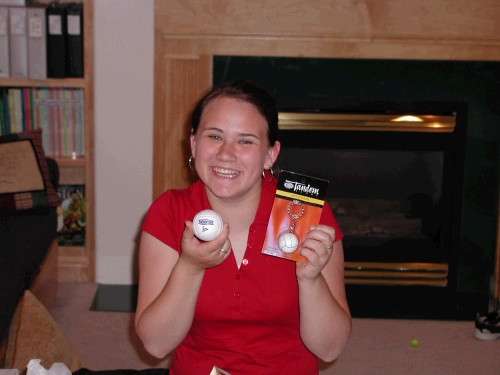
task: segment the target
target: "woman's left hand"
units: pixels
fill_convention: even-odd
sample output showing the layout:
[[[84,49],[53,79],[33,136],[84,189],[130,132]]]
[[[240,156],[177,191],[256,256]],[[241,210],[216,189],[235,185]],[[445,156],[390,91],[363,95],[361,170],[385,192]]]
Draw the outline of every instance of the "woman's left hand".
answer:
[[[333,245],[335,238],[335,229],[329,226],[320,224],[311,226],[310,231],[306,234],[306,238],[301,245],[301,249],[300,254],[307,258],[308,262],[306,263],[297,262],[296,273],[298,279],[313,279],[317,278],[330,259],[332,253]]]

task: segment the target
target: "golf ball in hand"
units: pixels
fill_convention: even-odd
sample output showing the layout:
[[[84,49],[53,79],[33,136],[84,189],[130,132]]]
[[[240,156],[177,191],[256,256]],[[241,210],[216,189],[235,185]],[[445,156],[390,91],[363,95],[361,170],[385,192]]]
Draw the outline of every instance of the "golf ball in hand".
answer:
[[[223,221],[221,216],[213,210],[204,210],[195,215],[193,222],[193,229],[195,236],[199,239],[203,241],[210,241],[217,237],[221,233],[223,225]]]

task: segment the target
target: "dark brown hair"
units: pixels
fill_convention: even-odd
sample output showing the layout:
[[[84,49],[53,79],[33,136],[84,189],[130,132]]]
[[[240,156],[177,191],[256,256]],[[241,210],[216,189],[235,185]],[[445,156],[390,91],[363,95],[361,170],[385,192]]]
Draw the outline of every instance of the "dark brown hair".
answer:
[[[253,83],[244,79],[240,79],[215,86],[208,90],[197,103],[193,111],[191,119],[192,131],[196,135],[203,112],[207,105],[217,98],[223,96],[229,97],[241,100],[251,104],[259,111],[266,120],[268,127],[267,133],[270,146],[274,146],[275,142],[279,139],[278,116],[278,112],[276,102],[269,92]]]

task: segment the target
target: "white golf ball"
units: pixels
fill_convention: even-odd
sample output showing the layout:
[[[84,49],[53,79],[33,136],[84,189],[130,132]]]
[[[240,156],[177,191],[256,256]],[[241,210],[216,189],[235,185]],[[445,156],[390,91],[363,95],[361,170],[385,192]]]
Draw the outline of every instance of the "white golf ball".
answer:
[[[297,248],[299,243],[298,239],[296,235],[292,233],[286,233],[282,235],[281,235],[278,240],[278,245],[281,251],[285,253],[293,253]]]
[[[219,214],[212,210],[204,210],[196,214],[193,220],[193,229],[195,236],[201,240],[206,241],[210,241],[217,237],[220,233],[222,231],[223,223],[222,217]]]

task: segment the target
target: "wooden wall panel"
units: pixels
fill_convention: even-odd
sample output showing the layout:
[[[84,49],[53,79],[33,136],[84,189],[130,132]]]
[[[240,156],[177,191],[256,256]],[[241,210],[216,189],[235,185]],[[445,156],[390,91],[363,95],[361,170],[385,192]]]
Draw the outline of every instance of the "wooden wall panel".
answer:
[[[199,56],[189,50],[191,40],[186,40],[182,45],[188,48],[180,48],[176,54],[169,51],[171,47],[166,39],[166,46],[159,47],[164,53],[158,57],[155,70],[158,74],[155,80],[155,89],[154,164],[153,199],[168,189],[185,187],[189,182],[189,174],[188,159],[190,155],[189,141],[190,113],[200,95],[211,85],[211,58],[207,56]]]
[[[311,0],[307,1],[285,0],[238,1],[222,0],[215,2],[208,0],[155,0],[155,11],[157,23],[165,32],[180,34],[240,35],[309,36],[315,37],[329,35],[344,39],[348,38],[387,37],[415,37],[427,39],[464,39],[485,40],[498,39],[500,28],[498,22],[500,11],[497,2],[486,0],[471,1],[465,0],[423,0],[419,1],[405,0]]]

